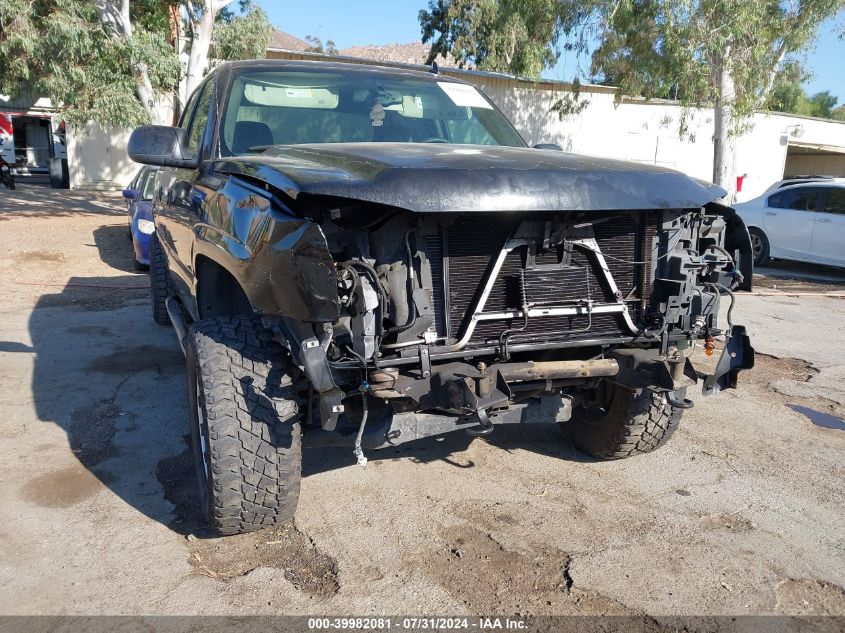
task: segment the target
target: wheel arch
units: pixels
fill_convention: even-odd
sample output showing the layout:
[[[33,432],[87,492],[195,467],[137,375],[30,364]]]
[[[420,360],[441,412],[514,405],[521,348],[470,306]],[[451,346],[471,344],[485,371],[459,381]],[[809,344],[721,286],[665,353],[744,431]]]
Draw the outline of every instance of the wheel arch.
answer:
[[[204,319],[216,317],[232,317],[242,315],[251,315],[255,313],[247,294],[234,275],[219,262],[204,254],[196,254],[194,261],[194,266],[197,310],[199,319]]]
[[[330,322],[337,320],[339,313],[335,266],[322,230],[317,224],[309,220],[275,217],[259,241],[249,244],[216,228],[204,225],[197,231],[193,247],[195,290],[198,299],[201,272],[199,265],[201,256],[215,263],[229,274],[248,299],[253,313],[282,316],[301,321]]]

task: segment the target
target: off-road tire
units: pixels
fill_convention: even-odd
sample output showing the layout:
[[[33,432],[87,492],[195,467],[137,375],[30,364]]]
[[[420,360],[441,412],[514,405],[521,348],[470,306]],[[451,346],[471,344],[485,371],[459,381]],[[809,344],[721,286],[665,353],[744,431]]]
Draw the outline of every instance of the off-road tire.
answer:
[[[564,424],[564,429],[577,449],[591,456],[604,460],[619,459],[650,452],[662,445],[676,429],[683,410],[670,405],[665,394],[644,390],[635,391],[616,385],[610,385],[610,401],[603,407],[578,407],[573,411],[572,419]],[[674,392],[677,398],[683,402],[686,391],[685,387]]]
[[[753,262],[755,267],[762,266],[769,260],[770,248],[769,242],[764,232],[755,227],[750,227],[749,232],[752,243]]]
[[[287,352],[266,330],[257,316],[213,318],[194,323],[187,336],[188,393],[192,451],[200,489],[199,499],[208,524],[217,534],[226,535],[250,532],[288,521],[293,518],[299,495],[301,472],[301,436],[296,389],[291,374]]]
[[[150,241],[150,261],[149,270],[153,318],[156,323],[162,325],[170,325],[171,323],[167,310],[166,303],[167,298],[176,294],[175,288],[168,269],[166,258],[156,234],[152,233]]]

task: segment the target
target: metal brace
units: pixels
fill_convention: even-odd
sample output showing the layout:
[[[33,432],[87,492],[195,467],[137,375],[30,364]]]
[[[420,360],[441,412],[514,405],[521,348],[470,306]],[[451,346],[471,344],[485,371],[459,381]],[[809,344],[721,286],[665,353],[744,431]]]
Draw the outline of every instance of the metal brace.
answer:
[[[419,359],[423,378],[428,378],[431,374],[431,364],[430,353],[428,347],[424,346],[419,346]]]

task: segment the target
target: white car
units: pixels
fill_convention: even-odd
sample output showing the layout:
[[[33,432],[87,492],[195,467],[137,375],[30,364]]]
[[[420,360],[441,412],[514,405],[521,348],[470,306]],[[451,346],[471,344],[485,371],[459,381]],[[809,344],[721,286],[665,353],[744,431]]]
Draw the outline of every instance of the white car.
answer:
[[[841,177],[825,175],[799,175],[795,176],[790,176],[774,183],[763,192],[760,196],[765,196],[778,190],[785,187],[802,184],[825,183],[845,185],[845,178]]]
[[[754,199],[734,206],[748,228],[751,237],[755,266],[763,265],[769,258],[783,259],[845,267],[845,181],[833,180],[785,186]]]

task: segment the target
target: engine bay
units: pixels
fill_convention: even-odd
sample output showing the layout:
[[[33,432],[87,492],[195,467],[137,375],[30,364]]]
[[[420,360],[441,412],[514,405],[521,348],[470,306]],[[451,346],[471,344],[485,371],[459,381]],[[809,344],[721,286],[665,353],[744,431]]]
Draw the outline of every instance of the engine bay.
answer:
[[[334,431],[361,417],[363,430],[369,407],[377,407],[386,419],[425,412],[474,420],[479,435],[492,429],[491,417],[521,421],[520,407],[529,402],[550,402],[563,421],[577,405],[599,397],[607,383],[664,394],[676,408],[692,406],[675,393],[703,379],[708,394],[733,385],[745,359],[754,357],[740,325],[726,362],[714,376],[705,376],[690,366],[689,351],[701,342],[710,354],[719,335],[729,347],[734,331],[729,308],[727,331],[718,324],[720,302],[744,284],[743,255],[730,249],[730,216],[718,204],[692,210],[598,212],[420,213],[355,203],[321,212],[315,218],[334,262],[339,318],[322,324],[322,334],[301,342],[300,361],[312,384],[312,394],[323,430]],[[438,426],[427,420],[425,434]]]
[[[432,357],[472,357],[490,355],[507,360],[513,352],[535,349],[589,345],[592,341],[655,343],[685,339],[688,343],[720,333],[716,322],[721,295],[740,284],[743,278],[730,253],[723,247],[725,222],[719,215],[705,210],[610,213],[437,214],[386,213],[380,217],[354,209],[337,209],[321,225],[337,268],[341,317],[333,326],[333,341],[340,358],[375,360],[408,356],[408,351],[425,345]]]

